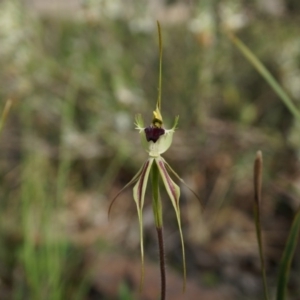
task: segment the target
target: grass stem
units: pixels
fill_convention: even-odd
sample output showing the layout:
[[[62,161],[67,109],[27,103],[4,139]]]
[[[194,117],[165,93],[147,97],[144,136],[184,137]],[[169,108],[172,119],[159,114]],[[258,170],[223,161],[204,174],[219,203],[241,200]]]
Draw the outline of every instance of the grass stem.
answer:
[[[258,243],[259,251],[261,266],[261,271],[263,283],[264,291],[264,298],[265,300],[269,300],[269,296],[266,277],[266,268],[264,255],[262,238],[261,229],[261,198],[262,176],[262,171],[263,165],[262,152],[258,151],[256,155],[256,158],[254,162],[254,214],[255,220],[256,232]]]

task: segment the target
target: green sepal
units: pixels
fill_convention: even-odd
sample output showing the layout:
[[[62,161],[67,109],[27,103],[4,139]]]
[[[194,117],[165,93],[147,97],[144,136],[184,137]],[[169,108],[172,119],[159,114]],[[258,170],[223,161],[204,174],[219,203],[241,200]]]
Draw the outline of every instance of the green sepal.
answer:
[[[140,290],[142,290],[144,279],[144,256],[143,235],[143,220],[142,211],[144,204],[145,193],[148,181],[150,171],[152,166],[153,160],[153,158],[149,158],[144,164],[141,170],[141,173],[136,184],[133,189],[133,196],[134,200],[136,203],[138,215],[140,231],[140,237],[141,259],[141,275]]]
[[[179,231],[182,249],[183,269],[183,291],[185,291],[186,285],[186,271],[185,250],[183,236],[181,225],[180,212],[179,202],[180,194],[180,189],[178,185],[174,183],[167,171],[165,166],[165,162],[163,158],[158,156],[155,160],[159,170],[162,179],[167,192],[173,205],[176,215]]]
[[[202,210],[204,209],[204,207],[201,200],[195,191],[188,186],[185,182],[173,169],[166,161],[165,159],[161,157],[165,164],[165,165],[169,171],[171,171],[176,178],[190,190],[197,199],[198,199]]]

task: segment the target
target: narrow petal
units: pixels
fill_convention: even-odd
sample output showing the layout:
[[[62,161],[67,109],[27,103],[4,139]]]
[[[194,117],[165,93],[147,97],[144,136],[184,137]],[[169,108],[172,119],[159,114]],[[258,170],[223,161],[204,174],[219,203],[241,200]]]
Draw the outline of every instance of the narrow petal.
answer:
[[[138,181],[143,171],[144,165],[140,168],[140,169],[134,176],[130,181],[130,182],[125,185],[117,194],[111,201],[110,206],[109,204],[108,214],[108,218],[110,215],[110,213],[113,205],[115,201],[122,192],[128,187]]]
[[[196,192],[191,189],[185,182],[173,169],[166,161],[165,159],[161,157],[161,158],[163,161],[167,169],[172,172],[175,177],[185,185],[194,195],[199,201],[202,211],[204,208],[204,207],[201,200],[197,194],[196,193]]]
[[[179,116],[176,116],[174,122],[172,129],[174,131],[176,129],[177,129],[178,122],[179,120]]]
[[[165,165],[165,163],[162,157],[159,157],[155,159],[161,176],[163,180],[164,185],[173,205],[175,211],[178,224],[181,242],[182,247],[183,269],[183,275],[184,279],[183,284],[183,289],[185,292],[186,282],[186,269],[185,254],[185,250],[182,231],[181,224],[180,213],[179,202],[180,194],[180,190],[179,186],[174,183],[167,171]]]
[[[140,132],[144,130],[144,122],[142,117],[141,114],[137,114],[135,117],[135,122],[136,130],[137,128]]]
[[[142,290],[142,287],[144,279],[144,256],[143,235],[143,222],[142,209],[143,209],[145,193],[149,176],[149,173],[153,162],[153,158],[149,158],[144,164],[141,170],[141,173],[139,178],[136,184],[133,189],[133,196],[134,200],[136,203],[138,215],[140,231],[140,237],[141,259],[142,265],[141,270],[141,282],[140,287]]]

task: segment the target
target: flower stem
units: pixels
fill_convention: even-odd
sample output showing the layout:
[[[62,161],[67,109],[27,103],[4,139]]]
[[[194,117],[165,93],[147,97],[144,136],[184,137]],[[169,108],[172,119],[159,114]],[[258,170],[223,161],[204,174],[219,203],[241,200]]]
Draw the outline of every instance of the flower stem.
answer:
[[[158,239],[159,245],[159,249],[160,263],[161,281],[161,300],[165,300],[166,294],[166,282],[165,263],[164,247],[163,234],[163,228],[161,227],[156,227]]]
[[[166,294],[166,284],[165,261],[164,247],[163,234],[163,229],[162,210],[162,206],[159,189],[159,171],[156,162],[154,162],[152,166],[151,172],[152,186],[153,200],[152,202],[155,221],[156,228],[157,232],[159,247],[160,266],[161,278],[161,300],[165,300]]]
[[[152,195],[153,199],[152,201],[154,216],[155,220],[155,224],[157,228],[162,228],[163,226],[162,213],[162,206],[159,189],[159,171],[156,162],[154,162],[151,169],[152,189]]]
[[[158,34],[159,38],[159,75],[158,90],[158,94],[157,107],[160,111],[161,109],[161,97],[162,79],[162,39],[160,23],[157,21]]]

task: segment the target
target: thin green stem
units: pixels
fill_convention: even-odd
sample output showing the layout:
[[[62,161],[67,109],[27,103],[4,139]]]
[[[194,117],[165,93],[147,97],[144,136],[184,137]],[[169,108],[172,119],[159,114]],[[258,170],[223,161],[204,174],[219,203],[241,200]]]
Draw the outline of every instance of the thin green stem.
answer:
[[[156,228],[157,232],[159,247],[160,266],[161,280],[161,300],[165,300],[166,294],[166,281],[165,262],[165,258],[163,238],[163,229],[162,210],[162,206],[159,189],[159,171],[156,163],[154,162],[152,166],[151,172],[152,186],[153,200],[152,202],[155,221]]]
[[[158,90],[158,94],[157,107],[160,111],[161,109],[161,96],[162,78],[162,42],[161,29],[160,24],[157,20],[158,33],[159,39],[159,75]]]
[[[161,281],[161,300],[165,300],[166,296],[166,279],[165,264],[164,247],[163,232],[163,228],[156,227],[158,239],[159,245],[159,249],[160,263]]]
[[[153,196],[153,202],[152,200],[153,209],[155,220],[155,224],[157,228],[162,228],[163,226],[162,213],[162,205],[160,197],[159,186],[159,171],[157,166],[155,162],[154,162],[151,169],[152,190]]]
[[[261,265],[261,271],[264,290],[264,299],[269,300],[269,296],[267,284],[266,273],[266,268],[263,247],[261,223],[261,212],[260,214],[261,206],[261,196],[262,178],[263,160],[261,151],[257,151],[256,158],[254,164],[254,216],[255,220],[256,232],[258,243],[259,252]]]
[[[266,272],[266,268],[263,250],[263,246],[261,233],[261,229],[260,210],[259,208],[255,203],[254,208],[254,213],[256,228],[256,232],[258,243],[259,252],[261,265],[261,271],[263,283],[264,291],[264,298],[265,300],[269,300],[268,288],[267,285]]]

